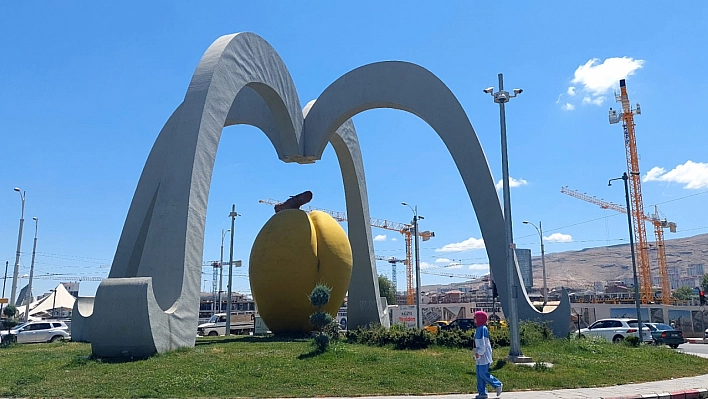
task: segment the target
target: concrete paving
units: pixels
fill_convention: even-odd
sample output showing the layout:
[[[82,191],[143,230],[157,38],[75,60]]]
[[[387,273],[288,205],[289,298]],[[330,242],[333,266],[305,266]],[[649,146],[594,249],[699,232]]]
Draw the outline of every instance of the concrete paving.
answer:
[[[503,392],[500,399],[590,399],[645,398],[678,399],[708,398],[708,375],[703,375],[692,377],[678,378],[669,380],[596,388],[564,389],[547,391],[525,391]],[[476,394],[456,394],[454,395],[439,395],[405,396],[405,399],[473,399]],[[320,399],[399,399],[403,397],[389,396],[376,396],[363,398],[317,398]],[[493,391],[489,394],[489,398],[497,398]]]

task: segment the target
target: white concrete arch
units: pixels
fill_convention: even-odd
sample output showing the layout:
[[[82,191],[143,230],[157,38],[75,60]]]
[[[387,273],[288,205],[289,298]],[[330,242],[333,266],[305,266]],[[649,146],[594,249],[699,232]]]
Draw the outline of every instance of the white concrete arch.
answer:
[[[407,111],[426,121],[441,138],[452,157],[462,178],[478,220],[490,262],[490,268],[495,278],[503,308],[508,309],[509,300],[513,300],[507,287],[508,278],[512,278],[519,291],[512,296],[517,299],[520,319],[552,322],[551,326],[557,336],[566,336],[570,322],[570,304],[568,296],[564,293],[559,307],[553,313],[539,313],[530,302],[521,281],[518,263],[513,276],[506,276],[506,259],[505,228],[502,210],[487,161],[476,134],[462,106],[446,85],[431,72],[420,66],[411,63],[396,61],[389,61],[365,65],[349,72],[332,83],[319,97],[305,117],[304,154],[307,158],[319,159],[328,143],[342,124],[360,112],[376,108],[392,108]]]
[[[94,355],[110,357],[127,355],[141,357],[194,344],[197,320],[207,198],[218,144],[223,127],[235,124],[249,124],[264,130],[282,161],[306,163],[312,162],[303,157],[300,142],[303,118],[294,84],[282,60],[266,41],[251,32],[221,37],[210,46],[197,67],[184,100],[164,126],[151,151],[140,179],[123,229],[109,277],[99,286],[93,306],[85,306],[74,313],[81,339],[91,341]],[[347,171],[356,169],[354,176],[363,178],[363,168],[353,126],[350,122],[342,131],[347,139],[335,135],[336,151]],[[348,183],[347,202],[354,197],[362,203],[361,187],[365,203],[365,185]],[[366,280],[377,283],[373,259],[368,264],[359,256],[358,269],[364,268],[363,274],[374,275]],[[369,312],[364,324],[375,323],[387,324],[380,306],[373,306],[378,312]],[[368,220],[368,209],[360,206],[349,212],[354,220]],[[365,290],[373,297],[356,302],[378,304],[378,289]],[[371,243],[370,227],[367,238]]]

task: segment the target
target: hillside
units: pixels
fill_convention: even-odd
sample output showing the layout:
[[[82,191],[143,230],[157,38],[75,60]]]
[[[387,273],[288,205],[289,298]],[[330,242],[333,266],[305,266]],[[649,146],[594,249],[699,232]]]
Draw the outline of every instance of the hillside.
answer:
[[[573,288],[590,288],[595,281],[619,280],[632,277],[632,268],[631,253],[628,243],[614,246],[590,248],[581,250],[547,254],[545,256],[548,283],[549,287],[565,286]],[[684,276],[689,264],[704,264],[708,272],[708,233],[680,239],[665,240],[665,247],[667,267],[676,266]],[[542,287],[542,271],[540,256],[532,259],[533,265],[534,287]],[[652,268],[652,276],[658,276],[657,252],[651,241],[650,257]]]
[[[572,251],[553,253],[546,253],[545,257],[547,272],[547,281],[549,288],[564,286],[576,289],[591,289],[596,281],[604,283],[611,280],[621,280],[627,278],[632,278],[631,252],[628,244],[589,248],[577,251]],[[665,240],[665,246],[667,266],[677,266],[684,276],[689,264],[703,264],[708,272],[708,233],[685,238]],[[540,256],[534,256],[532,260],[533,266],[534,288],[542,288],[542,269]],[[452,289],[475,282],[454,283],[447,285],[427,285],[422,288],[423,292],[438,289]],[[650,257],[652,268],[652,276],[659,276],[655,249],[651,241]]]

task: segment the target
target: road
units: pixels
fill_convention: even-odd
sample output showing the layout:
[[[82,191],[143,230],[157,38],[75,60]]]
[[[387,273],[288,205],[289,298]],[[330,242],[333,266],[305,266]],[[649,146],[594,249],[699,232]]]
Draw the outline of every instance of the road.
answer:
[[[686,343],[679,346],[677,350],[678,351],[690,354],[693,354],[702,357],[708,358],[708,344],[696,344]]]

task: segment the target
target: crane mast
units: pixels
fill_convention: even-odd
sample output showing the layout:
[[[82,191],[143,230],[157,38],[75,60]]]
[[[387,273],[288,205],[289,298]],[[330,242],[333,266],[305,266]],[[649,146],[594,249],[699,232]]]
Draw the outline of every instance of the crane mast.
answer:
[[[622,103],[622,112],[618,116],[615,110],[609,109],[609,121],[611,125],[621,121],[623,126],[629,184],[631,211],[631,217],[634,226],[635,246],[636,251],[639,255],[639,274],[641,297],[642,303],[650,303],[654,298],[652,287],[651,270],[649,260],[649,250],[646,235],[646,228],[644,222],[643,202],[636,141],[634,115],[642,114],[639,104],[632,110],[627,92],[625,79],[620,79],[620,94],[615,94],[616,101]]]
[[[661,219],[659,211],[657,206],[655,206],[655,212],[652,216],[646,215],[642,215],[642,222],[646,221],[653,223],[656,240],[656,244],[658,253],[657,257],[662,289],[662,304],[670,304],[670,283],[667,271],[663,229],[668,227],[671,233],[676,233],[676,223],[667,221],[666,218]],[[576,190],[572,190],[566,187],[562,187],[560,192],[573,197],[597,205],[604,209],[609,209],[626,214],[627,210],[625,206],[605,201],[596,197],[587,195]],[[643,303],[647,303],[643,299]]]

